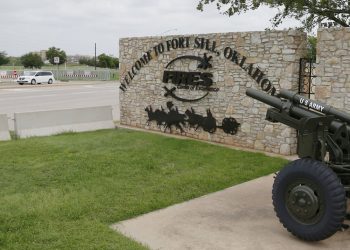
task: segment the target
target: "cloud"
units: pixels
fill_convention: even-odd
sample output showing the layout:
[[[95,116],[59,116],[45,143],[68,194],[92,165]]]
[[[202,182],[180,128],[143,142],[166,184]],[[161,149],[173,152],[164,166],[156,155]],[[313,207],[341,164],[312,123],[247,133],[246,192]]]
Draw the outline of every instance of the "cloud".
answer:
[[[61,48],[69,54],[93,55],[95,42],[97,43],[98,53],[104,53],[118,55],[118,39],[122,37],[149,36],[175,34],[226,32],[261,30],[270,26],[269,21],[275,10],[264,8],[253,13],[251,12],[230,18],[219,14],[214,6],[206,6],[204,13],[196,10],[197,0],[149,0],[145,1],[139,0],[61,0],[57,1],[47,0],[18,0],[16,1],[4,1],[0,7],[0,51],[4,50],[10,55],[19,56],[31,51],[38,51],[53,46]],[[287,25],[296,25],[296,22],[292,22]]]

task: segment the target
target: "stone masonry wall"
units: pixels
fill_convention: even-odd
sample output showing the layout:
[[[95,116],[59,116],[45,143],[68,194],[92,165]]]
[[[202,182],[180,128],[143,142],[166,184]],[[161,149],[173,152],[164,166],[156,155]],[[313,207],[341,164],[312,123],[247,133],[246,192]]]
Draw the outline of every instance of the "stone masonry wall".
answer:
[[[122,88],[120,92],[121,114],[121,124],[147,129],[174,133],[189,137],[260,150],[288,155],[296,152],[296,134],[294,130],[281,124],[275,124],[265,121],[265,117],[268,106],[245,95],[247,88],[263,89],[271,94],[273,87],[278,91],[283,88],[297,91],[298,87],[299,59],[305,55],[306,47],[306,34],[293,30],[281,31],[226,33],[157,37],[127,38],[120,39],[120,71]],[[186,99],[196,99],[202,97],[205,92],[178,88],[170,82],[163,83],[163,75],[165,70],[184,72],[202,72],[212,74],[213,88],[218,88],[218,92],[212,91],[202,99],[194,102],[184,102],[172,97],[169,93],[165,96],[166,91],[164,87],[171,89],[175,86],[176,95]],[[162,125],[157,127],[157,122],[152,120],[145,111],[146,107],[154,113],[157,109],[166,113],[171,111],[185,114],[187,109],[206,118],[213,116],[216,121],[217,127],[215,131],[205,132],[202,126],[191,126],[187,123],[179,123],[180,127],[172,126],[166,128]],[[234,118],[240,124],[237,133],[228,134],[224,130],[223,118]],[[212,67],[200,68],[199,62],[183,56],[191,56],[203,58],[211,56],[210,63]],[[172,63],[170,61],[180,57]],[[202,119],[202,123],[209,120]]]
[[[315,99],[326,103],[346,112],[350,113],[350,37],[350,28],[337,27],[337,28],[328,28],[319,29],[317,37],[318,41],[317,46],[317,58],[315,90]]]

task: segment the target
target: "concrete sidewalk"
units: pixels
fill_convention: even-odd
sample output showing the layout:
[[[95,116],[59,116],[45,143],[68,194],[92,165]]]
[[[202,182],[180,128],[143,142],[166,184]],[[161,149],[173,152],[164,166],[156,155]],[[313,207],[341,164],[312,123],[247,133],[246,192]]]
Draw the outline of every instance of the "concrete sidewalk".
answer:
[[[270,175],[211,194],[180,204],[147,214],[131,220],[121,222],[112,226],[112,228],[137,241],[153,249],[176,250],[184,249],[199,250],[226,250],[230,249],[259,250],[265,249],[270,250],[276,249],[291,250],[327,249],[338,250],[348,249],[350,245],[350,231],[340,232],[325,241],[313,243],[304,242],[297,239],[287,232],[279,222],[274,213],[271,198],[271,190],[274,176]]]

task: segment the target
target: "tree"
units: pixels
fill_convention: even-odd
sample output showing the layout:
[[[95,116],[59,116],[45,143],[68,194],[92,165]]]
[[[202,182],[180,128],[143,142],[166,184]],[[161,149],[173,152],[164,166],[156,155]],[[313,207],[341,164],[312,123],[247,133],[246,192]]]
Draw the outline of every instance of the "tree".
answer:
[[[94,66],[95,65],[95,61],[94,58],[83,57],[79,59],[79,64],[91,66]]]
[[[349,27],[350,15],[350,2],[343,0],[297,0],[293,1],[289,0],[199,0],[197,9],[202,11],[205,4],[216,3],[218,10],[230,16],[251,10],[255,10],[264,5],[273,8],[278,8],[279,12],[271,19],[272,25],[276,28],[284,19],[288,17],[294,18],[301,21],[306,30],[310,31],[319,24],[322,20],[329,20],[341,25],[339,26]]]
[[[116,67],[113,57],[107,55],[103,53],[104,54],[99,55],[98,58],[98,65],[99,67],[110,68],[116,68]]]
[[[30,53],[26,54],[21,57],[21,61],[22,65],[26,68],[41,68],[43,65],[44,64],[41,58],[41,56],[35,53]]]
[[[115,57],[117,58],[113,58],[114,64],[115,64],[115,68],[119,68],[119,58]]]
[[[51,47],[51,49],[50,47],[46,53],[46,56],[49,61],[51,64],[55,64],[54,61],[54,57],[59,57],[59,65],[63,64],[67,61],[67,57],[65,51],[64,51],[59,48]]]
[[[103,53],[104,54],[100,54],[97,58],[97,67],[108,68],[114,69],[119,67],[119,59],[115,57],[109,56]],[[95,62],[94,58],[89,58],[83,57],[79,59],[79,63],[82,64],[90,66],[95,66]]]
[[[0,50],[0,65],[3,65],[9,63],[10,59],[9,61],[9,57],[6,56],[8,55],[4,52],[1,52]]]
[[[11,56],[13,57],[9,57],[9,61],[8,65],[18,66],[22,66],[21,59],[20,57],[15,57]]]
[[[316,50],[317,42],[317,38],[313,36],[308,36],[307,53],[307,58],[308,58],[314,61],[316,60]]]

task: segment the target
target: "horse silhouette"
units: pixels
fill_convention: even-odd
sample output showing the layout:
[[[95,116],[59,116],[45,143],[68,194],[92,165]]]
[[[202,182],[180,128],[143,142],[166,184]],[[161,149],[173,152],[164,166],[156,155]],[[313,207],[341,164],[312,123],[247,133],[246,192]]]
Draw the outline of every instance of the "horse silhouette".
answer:
[[[189,109],[185,111],[186,116],[188,117],[187,122],[189,126],[190,127],[195,128],[195,132],[199,127],[201,127],[203,123],[204,117],[201,115],[196,114],[194,108],[193,110],[192,106],[190,111]]]
[[[210,109],[206,109],[206,116],[196,114],[195,110],[191,107],[191,109],[187,109],[184,114],[181,114],[176,106],[170,101],[166,104],[168,111],[167,113],[161,105],[161,108],[154,111],[151,106],[146,107],[145,110],[148,115],[147,126],[152,121],[156,121],[158,128],[164,127],[164,133],[168,128],[170,132],[173,126],[181,131],[181,133],[184,132],[183,128],[187,125],[192,128],[196,130],[201,127],[205,131],[211,133],[215,133],[218,128],[222,129],[225,133],[235,135],[237,132],[240,125],[233,117],[223,119],[221,126],[217,125],[217,121],[214,117]]]
[[[183,127],[181,126],[185,126],[186,122],[186,115],[182,114],[179,112],[177,107],[174,108],[174,106],[172,102],[168,102],[167,105],[169,112],[165,112],[164,108],[162,106],[160,111],[159,109],[158,109],[154,111],[153,110],[151,106],[147,107],[145,110],[148,114],[148,120],[147,122],[148,126],[151,121],[156,121],[158,126],[159,127],[164,126],[164,130],[165,132],[168,128],[171,131],[172,126],[174,126],[182,132],[180,133],[184,132]]]
[[[145,110],[148,114],[147,126],[148,124],[148,127],[151,121],[156,121],[158,127],[159,127],[165,124],[166,120],[167,113],[165,112],[163,107],[161,107],[161,110],[158,109],[154,111],[153,110],[151,106],[150,106],[145,109]]]

